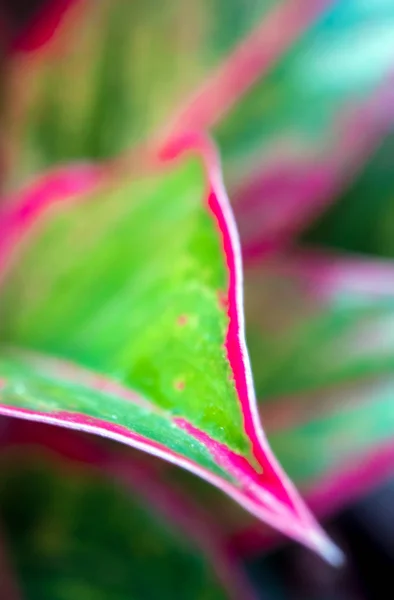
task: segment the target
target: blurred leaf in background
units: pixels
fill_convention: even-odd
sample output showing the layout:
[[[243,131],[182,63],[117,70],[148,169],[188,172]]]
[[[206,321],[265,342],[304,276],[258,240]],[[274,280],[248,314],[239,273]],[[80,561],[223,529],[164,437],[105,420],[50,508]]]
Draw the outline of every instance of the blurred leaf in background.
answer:
[[[42,441],[2,449],[0,487],[0,511],[3,524],[2,543],[7,543],[9,568],[8,579],[27,599],[54,600],[97,598],[156,598],[159,589],[162,598],[195,598],[218,599],[244,597],[250,599],[254,597],[245,574],[220,540],[205,526],[200,514],[194,514],[192,506],[173,490],[169,493],[153,481],[150,491],[148,477],[134,481],[131,468],[127,480],[106,473],[93,464],[85,463],[81,454],[76,462],[48,451]],[[8,593],[2,580],[2,594]]]
[[[16,171],[31,172],[60,161],[111,156],[147,138],[159,139],[171,132],[213,128],[221,150],[229,183],[264,164],[265,152],[282,140],[301,139],[301,145],[317,147],[330,137],[330,127],[336,113],[345,101],[357,101],[378,86],[394,63],[394,48],[390,42],[394,19],[394,9],[389,1],[370,4],[348,0],[344,2],[290,0],[286,2],[255,0],[226,2],[193,0],[184,12],[177,2],[129,2],[125,0],[94,2],[74,2],[63,19],[55,39],[34,54],[19,56],[14,63],[15,76],[30,84],[12,97],[12,109],[21,104],[16,132],[19,150],[15,157]]]

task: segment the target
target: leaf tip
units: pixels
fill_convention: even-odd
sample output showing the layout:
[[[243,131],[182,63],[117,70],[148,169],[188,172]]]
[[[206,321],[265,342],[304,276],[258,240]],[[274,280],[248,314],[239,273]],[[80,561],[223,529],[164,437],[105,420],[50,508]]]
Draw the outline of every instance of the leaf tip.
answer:
[[[346,561],[345,555],[341,549],[332,541],[324,531],[319,528],[314,528],[309,534],[309,542],[310,548],[316,552],[328,563],[332,566],[338,568],[343,566]]]

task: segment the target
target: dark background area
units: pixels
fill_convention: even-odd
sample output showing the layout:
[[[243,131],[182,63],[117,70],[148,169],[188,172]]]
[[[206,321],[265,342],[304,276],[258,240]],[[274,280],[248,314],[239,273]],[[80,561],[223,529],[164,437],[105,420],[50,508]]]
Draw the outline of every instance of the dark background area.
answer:
[[[261,592],[261,600],[392,600],[394,596],[394,479],[338,515],[325,524],[326,529],[346,553],[347,561],[343,568],[337,569],[332,568],[307,550],[295,544],[291,544],[267,557],[262,557],[249,562],[248,569]]]
[[[23,35],[24,32],[39,13],[42,7],[49,4],[51,0],[0,0],[0,13],[1,35],[5,38],[8,43],[12,43],[13,40],[20,35]]]

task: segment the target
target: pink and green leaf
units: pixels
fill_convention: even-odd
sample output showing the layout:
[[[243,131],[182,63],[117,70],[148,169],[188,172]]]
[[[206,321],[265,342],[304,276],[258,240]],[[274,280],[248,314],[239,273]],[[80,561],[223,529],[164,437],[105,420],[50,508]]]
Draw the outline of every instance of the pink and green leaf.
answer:
[[[253,86],[216,125],[213,133],[219,145],[223,159],[225,179],[230,191],[253,172],[258,172],[266,155],[282,140],[290,144],[297,139],[297,149],[319,148],[330,142],[333,124],[343,105],[358,102],[376,89],[392,70],[394,62],[393,27],[394,19],[394,9],[390,2],[386,2],[384,7],[380,4],[352,2],[333,2],[287,52],[283,54],[270,71]]]
[[[382,377],[363,384],[345,386],[341,389],[306,397],[304,406],[299,407],[300,399],[290,398],[262,408],[261,414],[269,440],[279,458],[297,484],[307,504],[320,519],[329,517],[343,509],[386,481],[392,479],[394,454],[394,425],[392,417],[392,394],[394,378]],[[210,501],[215,502],[223,530],[228,532],[229,540],[238,553],[245,555],[255,554],[278,542],[278,536],[273,534],[271,530],[241,511],[234,511],[229,514],[220,498],[210,495]]]
[[[199,137],[189,137],[167,149],[165,156],[146,165],[146,176],[112,179],[103,169],[96,172],[85,166],[47,176],[19,200],[9,200],[1,221],[2,278],[0,304],[2,350],[0,355],[1,413],[104,435],[154,454],[191,470],[226,492],[252,513],[335,559],[336,553],[322,534],[271,454],[259,423],[243,330],[241,263],[236,230],[213,149]]]
[[[319,480],[333,479],[335,472],[343,475],[345,469],[352,471],[358,464],[360,479],[363,480],[363,465],[368,455],[387,454],[387,446],[394,438],[394,418],[391,410],[394,381],[394,271],[390,263],[341,258],[322,254],[302,254],[297,257],[288,258],[277,271],[283,277],[281,286],[287,285],[287,294],[293,289],[293,305],[287,313],[291,325],[286,334],[280,336],[282,347],[280,360],[292,366],[284,369],[288,380],[285,385],[271,390],[271,398],[267,401],[265,387],[273,378],[260,381],[261,414],[271,442],[281,462],[303,491],[316,490]],[[375,471],[375,482],[387,471],[385,467]],[[274,297],[277,303],[284,297],[285,287]],[[340,495],[345,498],[352,493],[344,487]],[[300,296],[303,313],[297,315],[297,305],[301,307]],[[268,372],[270,368],[269,363],[263,361]],[[286,397],[274,399],[278,394]],[[294,334],[299,335],[296,343]]]
[[[265,74],[278,59],[331,2],[327,0],[301,2],[297,0],[273,0],[189,1],[186,9],[173,0],[164,3],[154,0],[142,3],[126,0],[80,1],[57,31],[54,40],[35,56],[15,63],[16,78],[25,82],[22,91],[12,94],[9,121],[14,122],[14,142],[19,148],[13,160],[12,180],[66,160],[102,158],[115,155],[146,138],[167,139],[191,129],[205,131],[218,122],[255,82]],[[17,116],[12,117],[18,104],[22,105]]]
[[[15,65],[17,79],[24,82],[23,89],[11,96],[8,119],[17,152],[11,159],[12,183],[19,177],[66,160],[110,157],[145,138],[164,139],[191,129],[214,130],[224,157],[225,174],[231,187],[244,179],[247,172],[260,166],[262,154],[285,135],[305,138],[306,146],[315,145],[318,137],[328,139],[332,121],[344,101],[362,97],[377,86],[392,65],[392,43],[382,44],[377,50],[373,45],[377,26],[388,38],[394,17],[392,7],[367,9],[353,2],[350,6],[328,0],[261,0],[246,3],[240,0],[207,2],[193,0],[184,12],[174,0],[164,4],[153,0],[144,3],[119,0],[75,2],[58,29],[55,39],[36,56],[21,60]],[[353,44],[362,37],[363,41],[358,60],[372,67],[362,72],[351,62]],[[321,65],[322,55],[344,65],[341,71]]]
[[[337,116],[331,134],[331,142],[323,148],[298,149],[295,156],[292,147],[282,150],[282,154],[270,160],[264,157],[264,163],[235,190],[232,197],[235,215],[240,232],[243,255],[246,262],[280,250],[289,245],[299,233],[306,229],[314,219],[337,199],[338,195],[363,168],[392,126],[394,119],[394,82],[391,76],[369,98],[352,107],[348,107]]]
[[[260,414],[269,441],[278,459],[301,491],[307,503],[320,518],[328,516],[391,476],[394,453],[394,415],[392,409],[394,382],[394,270],[390,262],[370,261],[327,254],[305,252],[272,259],[246,270],[246,321],[249,346],[260,403]],[[271,530],[244,513],[228,505],[204,484],[183,477],[184,485],[192,491],[194,497],[214,507],[223,529],[239,552],[250,553],[260,551],[275,540]]]

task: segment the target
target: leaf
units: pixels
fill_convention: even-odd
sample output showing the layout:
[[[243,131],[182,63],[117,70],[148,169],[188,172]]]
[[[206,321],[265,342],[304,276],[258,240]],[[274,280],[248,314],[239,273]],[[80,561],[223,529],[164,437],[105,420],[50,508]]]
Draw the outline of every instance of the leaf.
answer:
[[[82,454],[76,462],[53,452],[36,438],[36,442],[2,449],[0,485],[0,511],[4,524],[4,538],[24,597],[46,599],[119,598],[171,598],[178,597],[216,599],[254,597],[242,570],[222,544],[181,496],[150,478],[149,473],[141,472],[131,464],[126,476],[100,473],[93,464],[84,463]],[[89,456],[92,451],[85,440]]]
[[[315,223],[311,224],[304,236],[305,242],[336,248],[345,252],[354,252],[373,255],[388,258],[394,258],[394,183],[392,163],[394,137],[391,132],[375,152],[355,181],[339,195],[335,204]]]
[[[329,254],[301,253],[271,261],[268,265],[248,269],[246,276],[246,300],[248,340],[262,419],[270,441],[281,463],[321,514],[332,504],[331,509],[377,482],[387,473],[387,456],[394,437],[394,421],[391,408],[394,371],[394,339],[393,335],[394,303],[393,267],[390,263],[338,257]],[[357,470],[360,484],[345,485],[346,480],[352,481]],[[367,459],[369,455],[374,465],[373,475]],[[319,487],[326,488],[326,497],[319,493]],[[380,469],[374,457],[382,456]],[[334,497],[328,492],[336,487]],[[318,495],[320,499],[318,503],[313,498]],[[324,503],[324,511],[317,505]]]
[[[147,138],[170,138],[191,130],[207,130],[229,110],[258,78],[263,76],[278,58],[321,11],[327,3],[308,2],[301,11],[299,0],[247,0],[189,0],[187,7],[174,0],[137,2],[126,0],[85,0],[67,15],[53,42],[41,52],[15,63],[15,80],[24,82],[23,88],[13,93],[9,105],[10,138],[14,138],[15,153],[12,159],[12,184],[23,175],[38,172],[50,165],[69,160],[102,158],[114,155]]]
[[[300,490],[307,503],[320,518],[326,518],[391,477],[394,454],[394,417],[392,406],[394,383],[394,272],[392,263],[313,252],[299,252],[254,263],[245,273],[246,324],[250,354],[258,393],[260,414],[268,438],[278,459]],[[246,514],[228,505],[202,482],[194,481],[186,475],[173,473],[199,502],[213,507],[219,523],[232,545],[240,554],[256,554],[276,541],[272,531]]]
[[[233,194],[233,204],[236,218],[240,231],[243,255],[246,262],[260,258],[264,255],[283,249],[324,210],[337,200],[338,194],[342,188],[346,188],[381,142],[392,121],[394,86],[391,77],[368,98],[339,113],[334,122],[331,134],[332,141],[318,150],[312,147],[307,150],[284,148],[279,155],[270,159],[264,158],[265,163],[243,182]],[[351,224],[354,230],[354,218]]]
[[[148,138],[168,140],[191,129],[212,130],[219,143],[224,159],[225,178],[231,192],[261,169],[262,159],[279,145],[295,144],[311,152],[330,142],[333,121],[345,102],[353,103],[373,91],[392,67],[392,7],[370,7],[330,1],[267,0],[218,0],[208,3],[203,0],[190,0],[185,11],[173,0],[162,3],[152,0],[144,3],[125,0],[84,1],[70,11],[52,43],[44,51],[15,64],[14,80],[22,83],[10,92],[6,122],[10,149],[8,185],[15,185],[23,177],[64,161],[112,156]]]
[[[394,24],[394,6],[390,2],[378,3],[362,3],[352,0],[348,2],[335,2],[328,4],[326,8],[287,52],[282,54],[264,78],[260,78],[218,123],[212,132],[219,145],[223,161],[225,181],[230,191],[241,182],[258,172],[273,147],[296,145],[296,151],[318,151],[331,140],[333,124],[337,115],[345,104],[350,105],[370,95],[392,71],[394,60],[393,28]]]
[[[300,490],[307,504],[320,519],[326,519],[341,511],[392,478],[392,468],[394,457],[394,421],[392,417],[392,394],[394,379],[393,375],[372,378],[368,381],[343,385],[338,389],[326,390],[301,397],[289,397],[274,403],[262,405],[260,412],[269,440],[278,458]],[[241,511],[228,511],[223,500],[206,489],[204,495],[198,486],[194,493],[195,498],[203,497],[213,506],[220,519],[220,527],[227,533],[230,545],[239,555],[248,556],[259,554],[279,541],[271,530]]]
[[[9,209],[2,219],[3,286],[0,301],[0,338],[3,343],[0,359],[2,413],[97,433],[121,441],[182,466],[221,488],[251,513],[336,560],[336,551],[325,539],[273,457],[260,428],[243,333],[241,267],[237,235],[213,150],[201,139],[194,137],[181,140],[166,152],[167,159],[152,164],[145,177],[102,182],[100,172],[94,187],[94,172],[81,168],[45,177],[18,202],[8,201]]]
[[[394,420],[392,416],[392,394],[394,379],[392,375],[357,384],[348,384],[337,390],[323,392],[305,398],[302,406],[297,402],[298,410],[292,407],[292,399],[277,404],[274,411],[262,411],[262,418],[270,432],[269,439],[278,457],[300,487],[308,502],[321,518],[340,509],[380,484],[392,475],[392,462],[394,454]],[[281,420],[284,414],[289,417],[289,421]],[[295,419],[290,421],[293,412]]]
[[[24,112],[30,104],[30,95],[33,89],[32,80],[26,77],[26,73],[30,70],[30,65],[35,64],[33,56],[41,51],[55,36],[56,32],[73,11],[75,6],[79,6],[81,2],[74,0],[31,0],[27,2],[22,2],[11,0],[6,0],[1,4],[0,11],[1,30],[0,41],[0,128],[1,132],[0,143],[0,194],[2,195],[12,181],[13,173],[17,181],[21,168],[19,162],[19,144],[26,144],[24,125]]]

